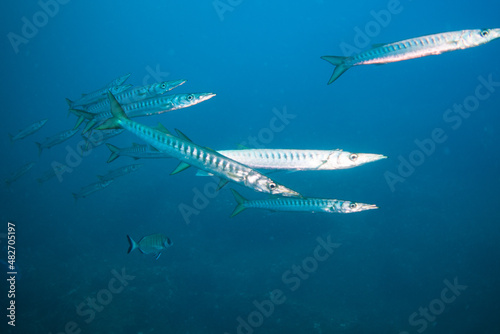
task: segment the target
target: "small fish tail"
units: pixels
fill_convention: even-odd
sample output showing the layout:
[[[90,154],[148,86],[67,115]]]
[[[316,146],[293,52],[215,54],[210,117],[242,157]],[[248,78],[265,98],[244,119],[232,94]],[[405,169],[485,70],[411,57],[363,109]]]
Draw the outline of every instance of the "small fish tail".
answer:
[[[233,217],[245,210],[246,208],[244,205],[244,204],[247,200],[241,195],[236,191],[233,189],[231,189],[232,192],[235,199],[237,203],[237,205],[233,211],[230,217]]]
[[[14,138],[13,140],[14,136],[12,134],[8,133],[9,139],[11,144],[15,143],[14,142]]]
[[[137,247],[138,249],[138,245],[128,234],[127,236],[128,240],[130,245],[129,246],[127,253],[128,254],[132,251],[136,249]]]
[[[348,70],[351,66],[349,66],[345,65],[345,62],[348,57],[336,56],[322,56],[321,59],[325,60],[332,64],[332,65],[336,66],[332,75],[329,81],[328,80],[328,85],[332,83],[340,77],[344,72]]]
[[[120,149],[112,144],[106,143],[106,145],[109,149],[111,152],[110,156],[107,161],[107,163],[109,163],[113,161],[119,157],[119,153],[118,153]]]
[[[78,194],[74,193],[72,193],[74,200],[76,206],[78,199]]]
[[[108,97],[110,101],[111,110],[113,117],[107,120],[102,124],[95,129],[99,130],[112,129],[122,128],[121,124],[120,126],[120,121],[128,119],[128,118],[123,109],[116,99],[112,93],[108,91]]]

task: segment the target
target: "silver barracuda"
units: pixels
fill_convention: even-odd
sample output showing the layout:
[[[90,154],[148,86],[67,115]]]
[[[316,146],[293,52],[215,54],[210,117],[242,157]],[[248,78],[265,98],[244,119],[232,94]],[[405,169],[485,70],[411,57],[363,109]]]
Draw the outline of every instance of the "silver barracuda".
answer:
[[[25,128],[25,129],[21,130],[15,135],[8,134],[11,142],[12,143],[15,141],[25,138],[41,129],[46,123],[49,119],[43,119],[32,124]]]
[[[175,80],[173,81],[168,81],[132,88],[118,94],[114,94],[120,104],[126,104],[158,96],[163,94],[185,83],[188,80]],[[78,107],[78,109],[93,113],[98,113],[108,111],[110,110],[109,100],[105,94],[102,99],[95,103]]]
[[[79,198],[84,198],[91,194],[103,189],[110,185],[113,181],[114,180],[109,180],[105,181],[101,181],[93,183],[82,188],[81,189],[79,193],[74,193],[72,194],[76,203]]]
[[[192,106],[211,98],[216,95],[212,93],[193,93],[191,94],[178,94],[152,98],[125,104],[122,107],[129,118],[156,115],[175,110]],[[97,114],[92,114],[84,111],[71,109],[71,111],[80,117],[82,116],[89,120],[82,133],[84,133],[108,119],[112,117],[111,111],[102,112]]]
[[[111,93],[108,93],[111,103],[111,108],[113,116],[97,129],[104,129],[121,127],[139,137],[158,149],[181,161],[179,165],[171,174],[177,173],[191,166],[198,168],[228,181],[232,181],[257,191],[278,195],[289,196],[300,196],[300,194],[277,183],[268,177],[248,167],[226,157],[210,149],[197,145],[192,142],[152,128],[140,124],[129,119],[122,108]]]
[[[434,55],[438,55],[447,52],[475,47],[487,43],[500,37],[500,29],[477,29],[473,30],[464,30],[437,34],[414,38],[392,43],[376,45],[369,50],[350,57],[330,56],[320,57],[336,66],[336,67],[328,83],[330,84],[340,77],[344,72],[353,66],[372,64],[383,64]]]
[[[110,171],[104,175],[100,175],[96,176],[98,177],[100,181],[105,181],[112,180],[125,175],[129,174],[138,170],[143,166],[140,164],[132,164],[134,165],[129,165],[118,168]]]
[[[252,208],[265,209],[275,211],[306,212],[343,213],[351,213],[375,209],[379,208],[375,205],[333,199],[311,198],[273,198],[261,200],[253,200],[249,201],[242,196],[237,192],[235,190],[231,189],[237,202],[237,206],[231,215],[231,218],[248,208]]]
[[[127,254],[134,250],[138,249],[144,254],[154,254],[156,261],[160,256],[162,251],[172,246],[173,244],[171,240],[163,234],[159,233],[154,234],[143,237],[139,242],[135,242],[128,234],[127,236],[129,243],[129,248]]]
[[[54,165],[52,169],[45,171],[41,177],[37,178],[37,182],[41,184],[51,179],[57,175],[61,175],[66,172],[70,172],[70,168],[66,165],[61,164],[57,165]]]
[[[48,149],[69,139],[73,136],[78,132],[78,129],[70,129],[72,130],[67,130],[50,137],[47,137],[42,143],[36,142],[35,142],[37,146],[39,151],[39,155],[40,155],[43,149]]]
[[[171,158],[171,156],[147,144],[145,145],[140,145],[134,142],[131,147],[123,148],[119,148],[111,144],[105,143],[111,152],[110,156],[107,161],[109,163],[121,156],[127,156],[135,159],[136,160],[142,158],[152,159],[165,158]]]
[[[106,92],[110,91],[115,94],[118,94],[127,90],[133,86],[130,84],[124,85],[114,86],[102,88],[93,92],[85,94],[82,94],[82,97],[76,101],[73,101],[67,98],[66,97],[66,101],[69,107],[72,108],[83,106],[90,104],[95,103],[102,99],[106,98]]]
[[[10,187],[11,184],[16,181],[34,167],[35,163],[33,161],[22,166],[16,171],[13,173],[6,179],[4,181],[7,187]]]
[[[260,169],[287,170],[330,170],[351,168],[382,159],[388,158],[386,156],[378,154],[355,153],[339,150],[306,150],[284,149],[242,149],[238,150],[217,150],[220,154],[253,168]]]

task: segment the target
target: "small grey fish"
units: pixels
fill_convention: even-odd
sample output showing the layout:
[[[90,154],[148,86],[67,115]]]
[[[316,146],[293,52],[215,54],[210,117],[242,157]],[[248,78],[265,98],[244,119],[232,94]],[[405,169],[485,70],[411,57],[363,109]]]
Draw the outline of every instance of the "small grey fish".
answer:
[[[118,168],[110,171],[104,175],[100,175],[96,176],[98,177],[100,181],[105,181],[115,179],[119,177],[123,176],[136,171],[143,166],[140,164],[131,164],[133,165],[129,165]]]
[[[127,254],[134,250],[138,249],[144,254],[154,254],[157,260],[160,256],[162,251],[173,245],[171,240],[163,234],[159,233],[155,234],[150,235],[143,237],[139,242],[135,242],[128,234],[127,237],[130,244]]]
[[[19,131],[16,135],[14,135],[8,134],[11,142],[12,143],[17,140],[19,140],[24,138],[34,133],[43,127],[48,120],[49,119],[44,119],[30,125],[24,129]]]
[[[36,142],[35,142],[37,146],[39,151],[39,155],[41,155],[43,149],[48,149],[69,139],[70,138],[78,132],[78,129],[70,129],[72,130],[67,130],[59,133],[50,137],[47,137],[42,143]]]

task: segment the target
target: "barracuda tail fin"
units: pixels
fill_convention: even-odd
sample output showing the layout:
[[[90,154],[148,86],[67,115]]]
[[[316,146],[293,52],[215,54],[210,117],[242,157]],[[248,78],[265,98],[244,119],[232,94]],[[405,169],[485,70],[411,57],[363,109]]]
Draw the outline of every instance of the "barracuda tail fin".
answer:
[[[233,211],[230,217],[233,217],[241,212],[247,208],[244,205],[244,204],[247,200],[236,191],[233,189],[231,189],[232,192],[234,197],[237,202],[237,206],[236,207]]]
[[[127,236],[129,243],[129,247],[127,253],[128,254],[132,251],[136,249],[137,247],[138,249],[138,245],[128,234]]]
[[[37,145],[38,148],[39,158],[41,154],[43,149],[41,144],[37,142],[34,143]]]
[[[107,163],[109,163],[113,161],[119,157],[119,153],[120,149],[112,144],[106,143],[106,145],[109,149],[111,152],[110,156],[107,161]]]
[[[74,129],[76,129],[81,125],[85,118],[83,116],[79,116],[79,117],[73,128]]]
[[[13,138],[15,137],[11,134],[9,132],[8,134],[10,143],[13,144],[14,142]]]
[[[95,129],[99,130],[112,129],[122,128],[119,121],[128,119],[128,118],[123,109],[116,99],[112,93],[108,91],[108,97],[110,101],[111,110],[113,117],[107,120],[102,124]]]
[[[327,61],[336,67],[328,83],[328,85],[332,83],[341,76],[344,72],[348,70],[351,66],[347,66],[346,67],[345,62],[348,57],[334,56],[323,56],[320,58]]]
[[[92,120],[88,121],[84,128],[82,132],[82,135],[93,129],[97,122],[95,119],[90,119]]]

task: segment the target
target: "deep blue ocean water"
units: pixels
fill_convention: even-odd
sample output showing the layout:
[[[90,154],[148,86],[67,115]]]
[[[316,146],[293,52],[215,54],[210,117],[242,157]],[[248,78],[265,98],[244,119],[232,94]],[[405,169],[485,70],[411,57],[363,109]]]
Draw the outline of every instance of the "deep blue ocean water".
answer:
[[[14,299],[8,297],[7,270],[2,263],[1,333],[429,333],[499,333],[500,189],[500,40],[467,50],[380,66],[361,66],[350,69],[332,85],[326,85],[334,67],[319,58],[324,55],[345,55],[347,48],[368,49],[370,45],[454,30],[500,27],[499,4],[494,1],[337,1],[283,2],[231,0],[203,1],[87,2],[82,1],[3,2],[1,13],[1,82],[2,108],[0,147],[2,159],[0,177],[5,178],[29,161],[37,164],[9,188],[1,186],[0,260],[7,261],[7,222],[16,222],[16,262],[19,272]],[[380,209],[347,215],[276,213],[250,209],[230,219],[235,202],[228,188],[235,188],[250,200],[268,196],[231,184],[212,197],[213,179],[196,177],[193,168],[170,177],[177,162],[170,160],[139,160],[143,168],[75,204],[71,193],[97,180],[96,175],[134,162],[125,156],[107,165],[109,151],[103,144],[76,161],[72,172],[39,185],[36,180],[56,162],[64,164],[82,139],[80,134],[38,156],[35,142],[73,126],[76,117],[67,115],[66,98],[75,99],[126,73],[132,73],[127,82],[137,86],[163,80],[188,79],[187,83],[170,93],[215,92],[217,96],[199,105],[137,120],[150,126],[160,122],[170,129],[179,128],[198,144],[217,149],[234,149],[239,142],[271,148],[333,149],[388,155],[388,159],[347,170],[272,174],[273,178],[307,196],[334,198],[377,204]],[[135,251],[127,256],[127,233],[136,239],[154,233],[168,234],[174,244],[158,260]],[[7,135],[43,118],[50,119],[40,131],[11,145]],[[122,148],[142,141],[127,132],[108,141]],[[465,116],[446,120],[447,110],[463,103],[472,111]],[[15,300],[15,327],[7,324],[9,300]],[[197,211],[186,219],[179,208],[190,206]],[[208,198],[195,197],[208,189]],[[336,246],[325,250],[325,242]],[[432,138],[439,131],[439,143]]]

